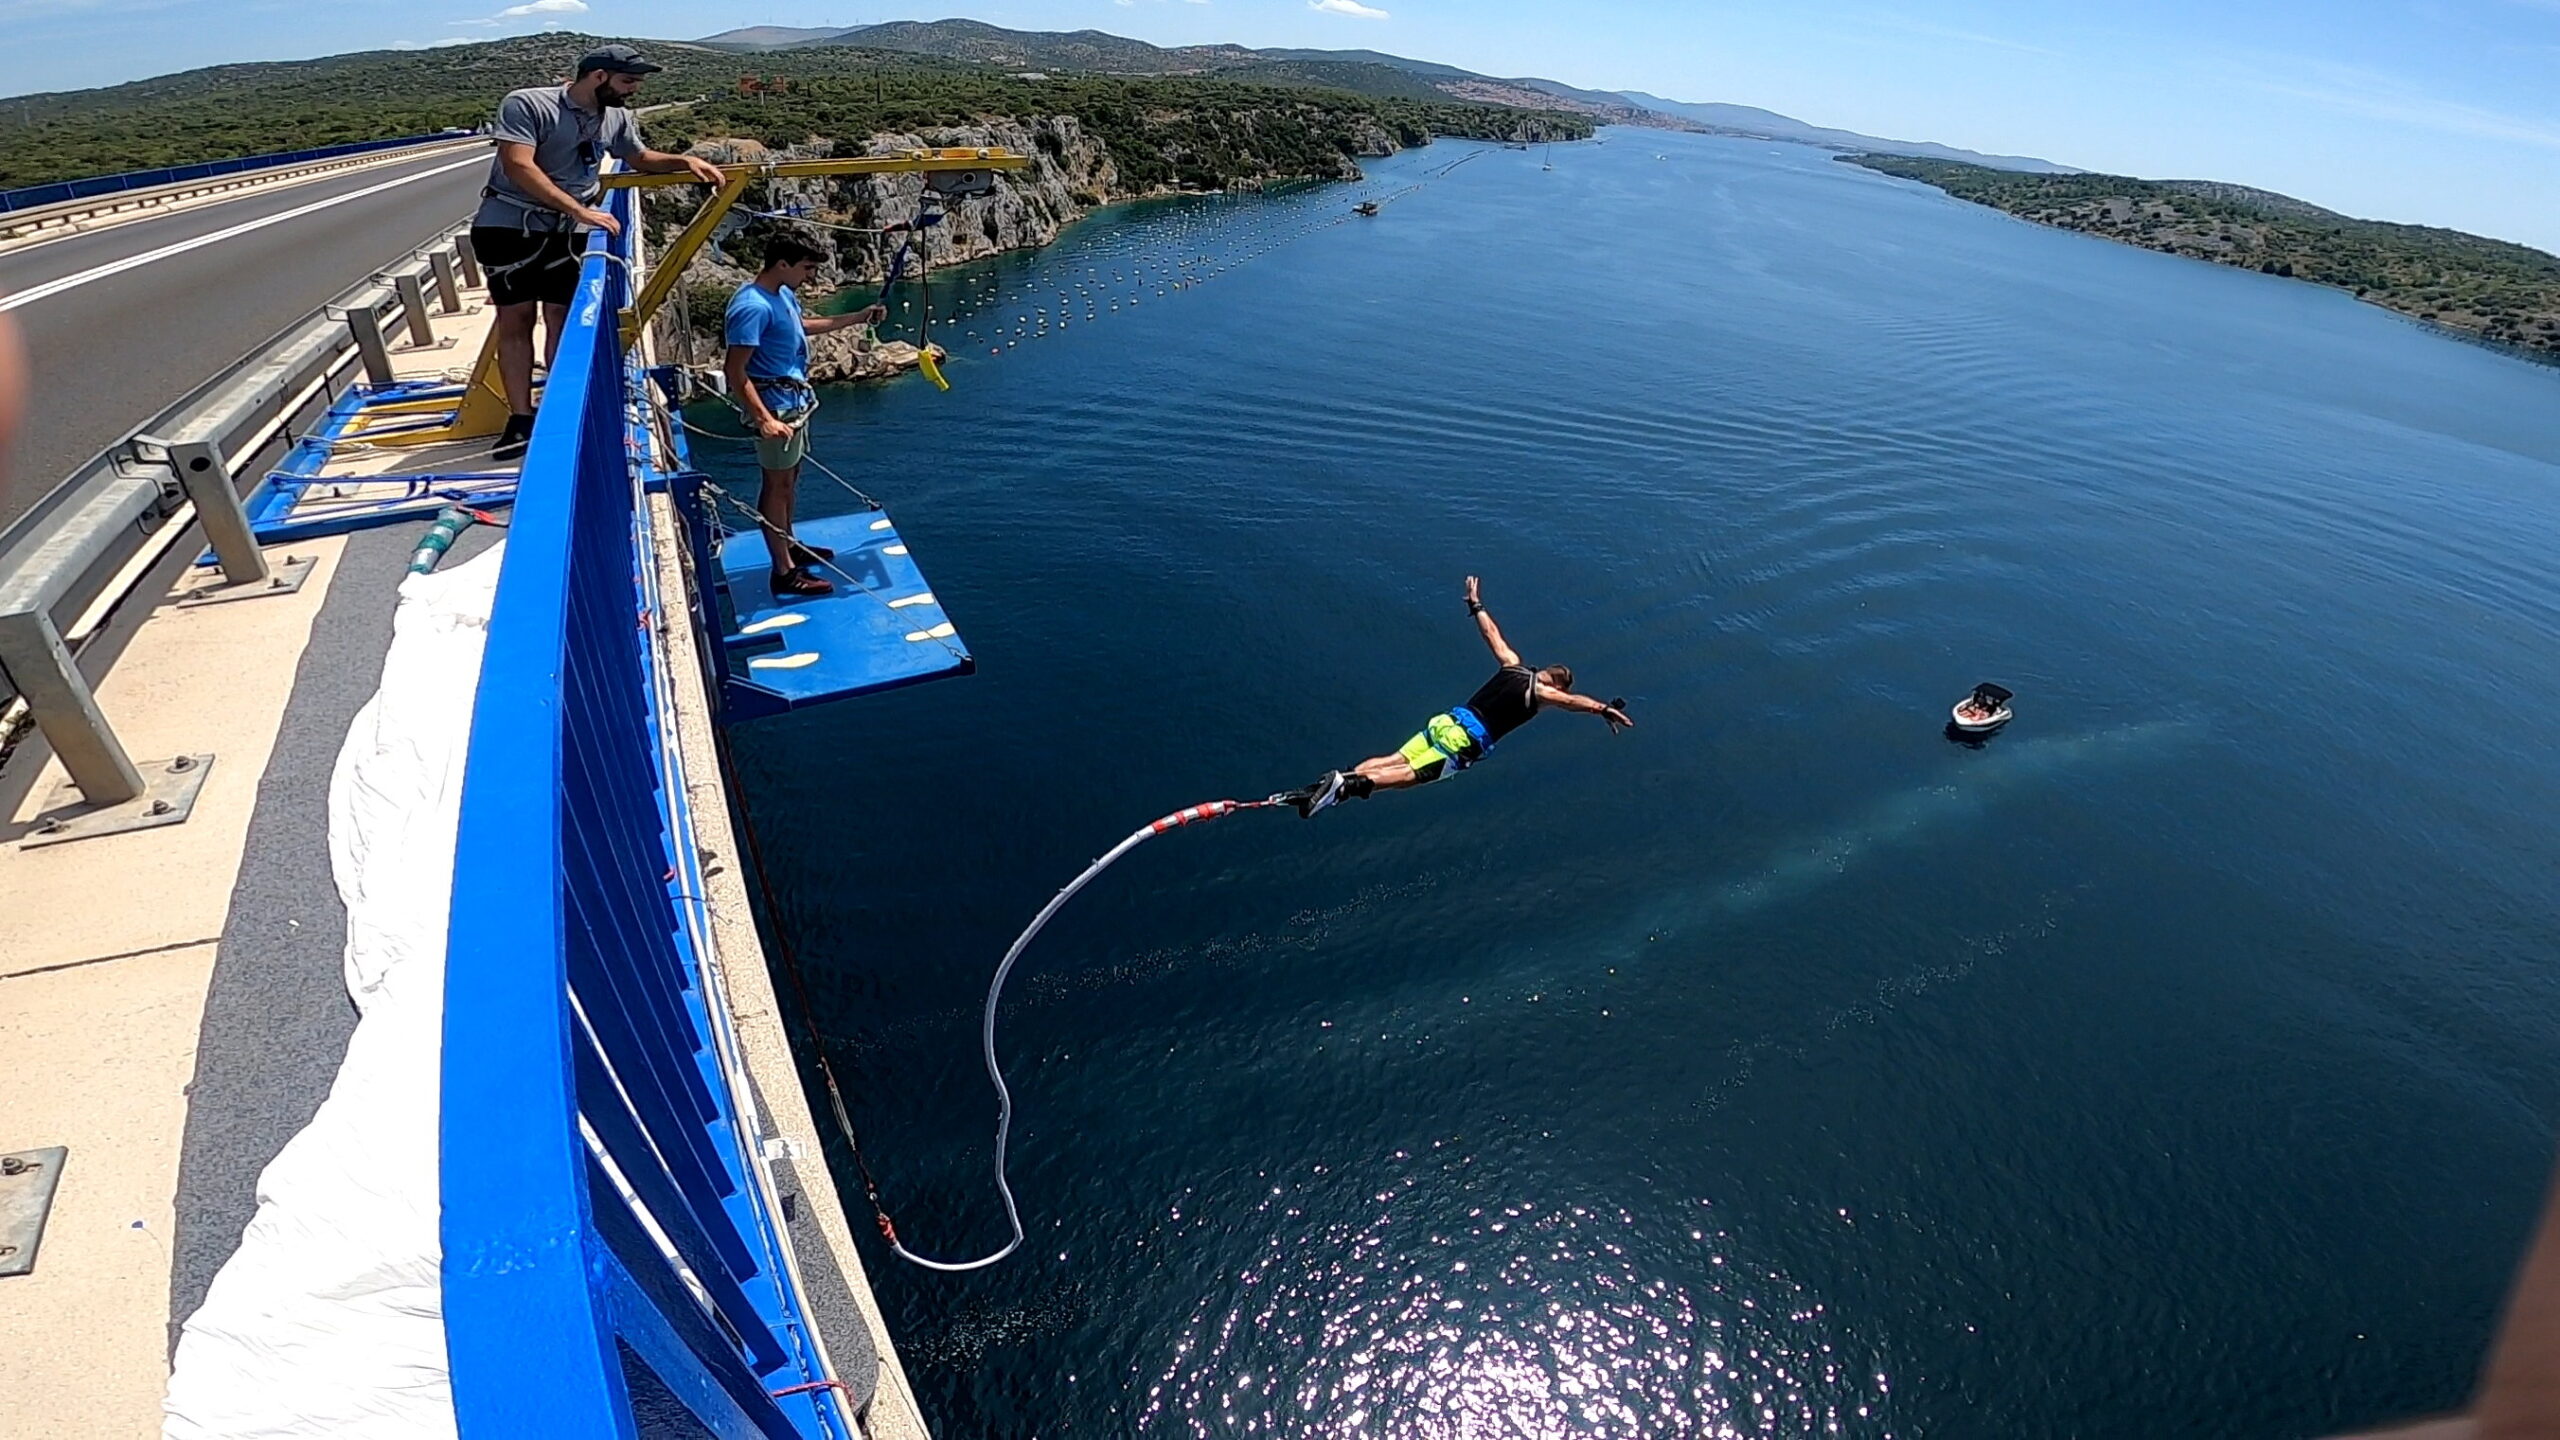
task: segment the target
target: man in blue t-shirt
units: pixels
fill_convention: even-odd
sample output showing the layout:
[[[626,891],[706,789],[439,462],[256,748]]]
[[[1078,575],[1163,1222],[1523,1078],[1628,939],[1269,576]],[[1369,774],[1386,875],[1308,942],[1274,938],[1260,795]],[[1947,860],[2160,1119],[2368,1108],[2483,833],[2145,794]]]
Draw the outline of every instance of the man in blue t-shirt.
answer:
[[[829,548],[801,544],[792,535],[798,473],[807,452],[806,427],[816,400],[807,375],[806,336],[884,320],[886,308],[877,303],[860,311],[822,318],[805,316],[796,291],[810,283],[826,255],[818,246],[785,234],[766,245],[762,268],[753,283],[741,287],[728,306],[723,324],[729,392],[754,432],[762,481],[757,506],[765,524],[772,561],[772,587],[777,598],[824,596],[835,587],[810,569],[812,562],[833,559]]]

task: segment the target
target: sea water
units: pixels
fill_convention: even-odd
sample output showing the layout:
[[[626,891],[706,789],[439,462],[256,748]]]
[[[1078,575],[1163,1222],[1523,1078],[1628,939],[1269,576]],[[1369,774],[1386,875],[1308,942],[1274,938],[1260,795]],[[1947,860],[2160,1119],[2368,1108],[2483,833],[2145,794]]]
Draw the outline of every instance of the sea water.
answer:
[[[761,723],[737,734],[747,801],[871,1165],[909,1245],[956,1259],[1001,1243],[977,1005],[1001,949],[1053,890],[1132,827],[1185,803],[1269,792],[1393,748],[1492,669],[1460,600],[1469,573],[1520,654],[1628,701],[1637,729],[1545,715],[1463,777],[1318,816],[1248,815],[1146,845],[1083,895],[1030,952],[1003,1015],[1025,1252],[961,1279],[869,1257],[909,1371],[942,1434],[976,1436],[2304,1435],[2460,1403],[2536,1208],[2560,1108],[2560,876],[2548,861],[2560,797],[2559,372],[2433,333],[2338,292],[2035,227],[1793,146],[1614,129],[1546,155],[1446,142],[1370,165],[1362,183],[1124,207],[1083,222],[1047,251],[935,277],[950,379],[828,392],[817,456],[886,503],[981,667],[975,676]],[[1950,743],[1947,707],[1985,678],[2014,688],[2017,721],[1985,746]],[[702,447],[727,483],[753,485],[737,447]],[[859,1230],[869,1222],[841,1145],[832,1157]],[[804,514],[854,504],[812,474]]]

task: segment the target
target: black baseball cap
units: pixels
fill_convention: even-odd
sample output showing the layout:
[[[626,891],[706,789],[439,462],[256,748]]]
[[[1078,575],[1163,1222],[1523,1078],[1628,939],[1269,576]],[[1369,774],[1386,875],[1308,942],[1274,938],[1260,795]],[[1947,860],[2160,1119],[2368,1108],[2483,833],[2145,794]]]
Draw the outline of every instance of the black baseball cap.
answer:
[[[664,67],[646,60],[631,46],[611,43],[589,52],[579,59],[573,74],[580,75],[599,70],[628,75],[641,76],[661,71]]]

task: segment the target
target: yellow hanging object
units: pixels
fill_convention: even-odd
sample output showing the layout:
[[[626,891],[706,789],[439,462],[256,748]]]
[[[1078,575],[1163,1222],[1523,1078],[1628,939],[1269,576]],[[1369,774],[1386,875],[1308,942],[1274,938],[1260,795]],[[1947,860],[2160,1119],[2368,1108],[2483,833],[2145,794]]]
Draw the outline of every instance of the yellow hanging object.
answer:
[[[939,390],[948,391],[951,387],[942,373],[929,344],[918,349],[918,363],[923,373]]]

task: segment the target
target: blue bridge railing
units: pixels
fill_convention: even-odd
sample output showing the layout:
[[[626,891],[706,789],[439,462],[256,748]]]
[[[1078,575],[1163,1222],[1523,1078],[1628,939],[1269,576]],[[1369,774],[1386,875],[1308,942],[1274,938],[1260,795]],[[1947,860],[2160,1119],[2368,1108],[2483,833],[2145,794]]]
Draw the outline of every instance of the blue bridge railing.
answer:
[[[446,976],[441,1123],[444,1315],[455,1408],[463,1440],[691,1435],[853,1438],[855,1429],[824,1375],[729,1068],[727,1021],[705,977],[701,888],[681,786],[672,773],[666,683],[649,637],[658,609],[641,457],[628,438],[644,390],[617,337],[628,273],[598,238],[587,257],[528,452],[486,643],[461,804]],[[612,202],[628,222],[631,191]]]
[[[19,211],[78,199],[180,183],[254,170],[304,163],[457,138],[463,132],[444,132],[221,160],[50,183],[0,191],[0,213]]]

